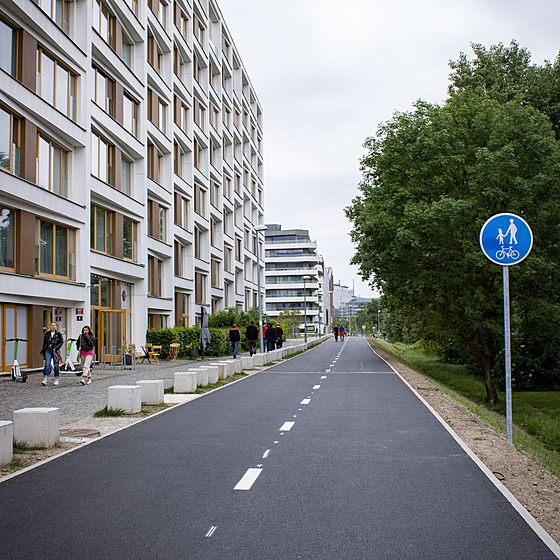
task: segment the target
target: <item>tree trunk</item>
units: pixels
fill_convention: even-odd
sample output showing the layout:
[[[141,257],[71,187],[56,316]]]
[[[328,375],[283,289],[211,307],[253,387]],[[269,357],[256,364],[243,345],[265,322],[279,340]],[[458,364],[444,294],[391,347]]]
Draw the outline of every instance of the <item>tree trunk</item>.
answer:
[[[478,367],[483,377],[487,394],[487,403],[495,407],[499,402],[499,398],[495,386],[491,377],[491,354],[489,349],[481,326],[479,325],[477,328],[474,339],[468,342],[469,347],[475,358]]]

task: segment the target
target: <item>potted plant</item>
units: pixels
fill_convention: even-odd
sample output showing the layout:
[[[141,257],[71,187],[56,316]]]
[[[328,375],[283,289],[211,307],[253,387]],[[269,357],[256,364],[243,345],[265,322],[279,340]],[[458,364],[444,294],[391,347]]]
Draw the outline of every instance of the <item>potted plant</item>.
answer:
[[[186,349],[188,352],[190,358],[194,358],[195,359],[198,357],[199,353],[198,348],[198,344],[194,343],[193,343],[186,345]]]

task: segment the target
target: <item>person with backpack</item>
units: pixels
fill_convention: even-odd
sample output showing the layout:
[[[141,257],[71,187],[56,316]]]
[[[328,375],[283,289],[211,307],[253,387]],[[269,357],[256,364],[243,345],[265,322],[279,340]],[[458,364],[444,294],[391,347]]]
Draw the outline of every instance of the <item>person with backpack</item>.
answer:
[[[41,383],[45,387],[48,383],[48,376],[50,375],[51,363],[52,362],[54,366],[54,385],[59,385],[59,375],[60,371],[59,366],[59,361],[61,361],[60,349],[63,344],[63,338],[61,333],[57,329],[57,323],[51,322],[50,330],[45,333],[41,351],[45,361],[45,366],[43,372],[43,379]]]
[[[271,322],[270,321],[267,325],[265,337],[267,345],[267,352],[273,351],[275,348],[277,338],[276,331]]]
[[[80,381],[81,385],[87,385],[91,383],[91,366],[94,354],[95,343],[97,342],[90,327],[86,325],[83,327],[82,331],[77,340],[77,348],[81,358],[82,372],[82,377]]]
[[[251,356],[257,352],[258,330],[253,321],[250,321],[249,325],[246,329],[245,335],[248,342],[250,355]]]
[[[277,323],[275,328],[276,334],[276,348],[278,349],[282,348],[283,338],[283,330],[279,323]]]
[[[336,324],[333,329],[334,337],[335,337],[335,341],[338,342],[339,332],[338,326]]]
[[[235,360],[237,353],[238,348],[240,341],[240,334],[238,328],[237,330],[236,324],[233,324],[232,327],[229,332],[229,338],[232,345],[233,357]]]

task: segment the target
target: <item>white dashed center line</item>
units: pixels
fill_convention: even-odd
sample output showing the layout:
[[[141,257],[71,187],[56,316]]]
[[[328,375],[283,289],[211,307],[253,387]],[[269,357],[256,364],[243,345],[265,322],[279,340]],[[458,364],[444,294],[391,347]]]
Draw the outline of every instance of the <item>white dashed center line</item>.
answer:
[[[261,468],[249,468],[245,474],[237,484],[234,488],[234,490],[250,490],[252,486],[257,479],[261,473],[263,469]]]
[[[217,528],[217,526],[212,526],[208,531],[205,536],[206,538],[210,538],[213,534]]]
[[[263,455],[262,458],[265,459],[267,458],[270,452],[270,449],[267,449]]]
[[[319,389],[321,386],[322,385],[314,385],[313,388],[315,390]]]
[[[286,421],[279,430],[283,432],[290,431],[293,426],[294,426],[295,422],[293,421]]]

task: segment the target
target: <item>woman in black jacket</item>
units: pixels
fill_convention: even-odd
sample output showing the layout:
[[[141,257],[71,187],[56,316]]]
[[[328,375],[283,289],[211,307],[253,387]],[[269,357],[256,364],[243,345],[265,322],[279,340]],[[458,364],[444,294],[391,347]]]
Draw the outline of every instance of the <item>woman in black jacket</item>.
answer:
[[[50,375],[51,363],[52,361],[54,364],[54,385],[59,385],[59,369],[60,349],[63,344],[63,338],[61,333],[57,330],[57,326],[55,322],[51,322],[50,331],[45,333],[42,346],[41,353],[44,357],[45,365],[43,372],[43,379],[41,384],[45,386],[48,384],[48,376]]]

